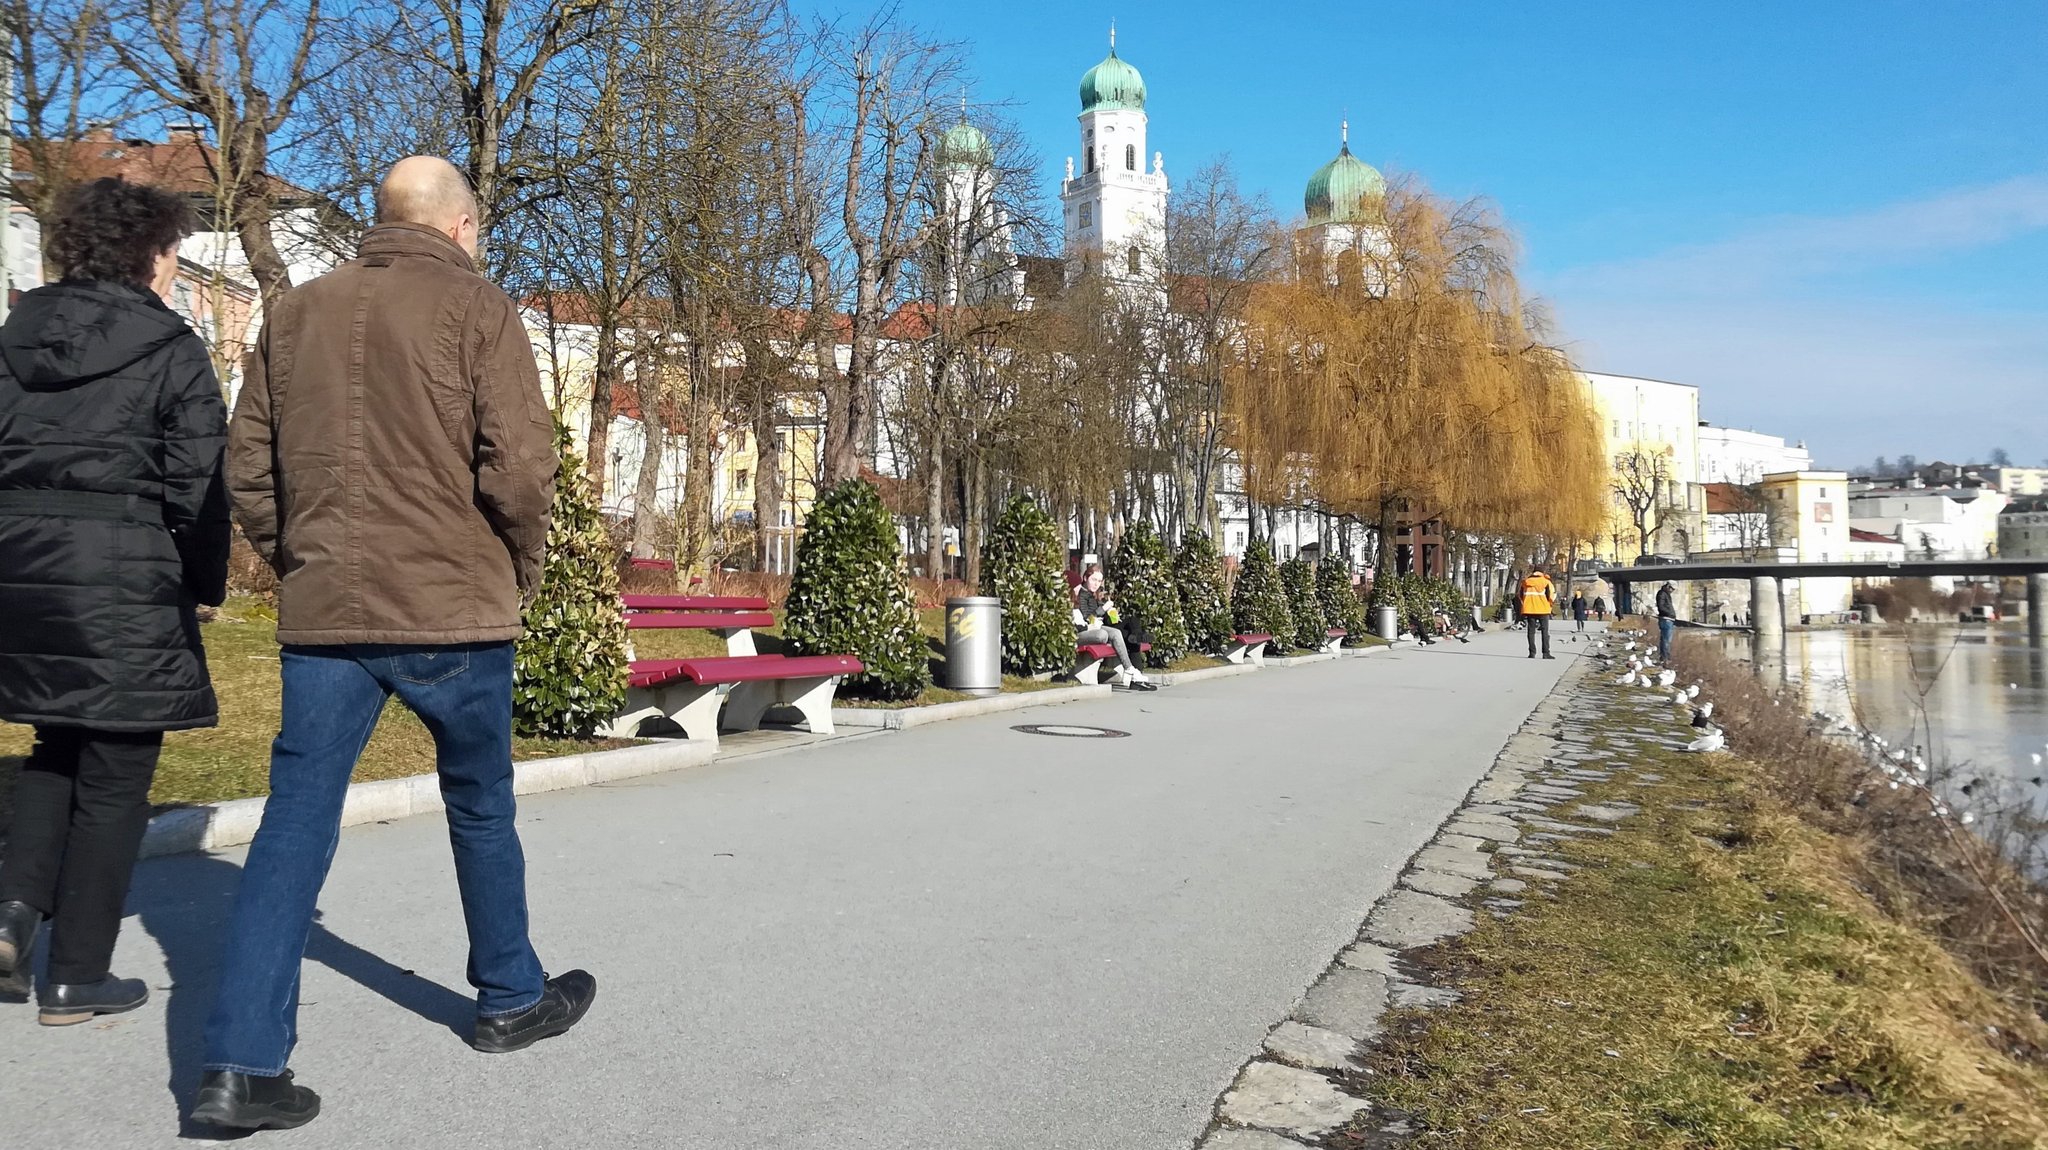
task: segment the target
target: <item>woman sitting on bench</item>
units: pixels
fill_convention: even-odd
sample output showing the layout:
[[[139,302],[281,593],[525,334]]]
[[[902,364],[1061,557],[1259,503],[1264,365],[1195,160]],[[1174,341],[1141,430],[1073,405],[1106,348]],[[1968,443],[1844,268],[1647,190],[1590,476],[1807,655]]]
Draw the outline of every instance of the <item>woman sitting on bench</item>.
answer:
[[[1107,643],[1113,648],[1128,686],[1133,690],[1152,691],[1157,689],[1135,664],[1129,653],[1124,631],[1114,624],[1118,618],[1117,607],[1104,590],[1104,575],[1099,564],[1091,564],[1084,573],[1082,582],[1074,589],[1074,618],[1077,631],[1076,642],[1080,645]]]

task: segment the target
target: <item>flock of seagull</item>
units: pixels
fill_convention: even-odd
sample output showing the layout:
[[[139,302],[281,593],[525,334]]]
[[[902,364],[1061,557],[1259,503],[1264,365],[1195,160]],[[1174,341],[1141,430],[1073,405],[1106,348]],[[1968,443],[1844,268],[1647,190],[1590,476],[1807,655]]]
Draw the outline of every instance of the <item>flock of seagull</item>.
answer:
[[[1608,638],[1595,639],[1590,651],[1592,657],[1601,660],[1604,669],[1611,670],[1617,665],[1625,666],[1623,674],[1613,681],[1619,686],[1641,687],[1662,693],[1670,690],[1672,706],[1686,706],[1691,712],[1690,725],[1701,734],[1684,747],[1687,752],[1706,753],[1726,750],[1727,744],[1725,732],[1712,724],[1713,702],[1699,700],[1700,684],[1695,682],[1683,688],[1676,688],[1676,671],[1668,667],[1659,667],[1653,651],[1644,640],[1645,632],[1626,630],[1611,633],[1611,637],[1623,641],[1619,651],[1611,650]]]

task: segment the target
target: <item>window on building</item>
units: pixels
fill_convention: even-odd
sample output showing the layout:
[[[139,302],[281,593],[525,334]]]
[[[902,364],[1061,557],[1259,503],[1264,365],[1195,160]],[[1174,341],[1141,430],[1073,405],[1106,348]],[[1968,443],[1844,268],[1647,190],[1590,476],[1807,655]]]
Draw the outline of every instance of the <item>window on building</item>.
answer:
[[[1086,147],[1084,159],[1084,172],[1092,173],[1095,169],[1095,131],[1091,128],[1086,134]]]
[[[1621,421],[1616,419],[1612,421],[1611,439],[1620,440],[1622,433],[1622,428]]]
[[[1079,209],[1079,225],[1083,230],[1092,227],[1093,219],[1092,205],[1084,202]]]
[[[735,489],[738,494],[745,494],[749,492],[750,474],[749,469],[738,469],[735,474]]]
[[[1246,546],[1247,540],[1245,530],[1238,530],[1233,533],[1234,543],[1233,550],[1241,552]]]
[[[1127,252],[1126,267],[1127,273],[1133,275],[1139,274],[1141,270],[1141,254],[1138,246],[1132,245]]]
[[[1137,170],[1137,158],[1135,144],[1127,144],[1125,150],[1125,164],[1126,170],[1131,171]]]

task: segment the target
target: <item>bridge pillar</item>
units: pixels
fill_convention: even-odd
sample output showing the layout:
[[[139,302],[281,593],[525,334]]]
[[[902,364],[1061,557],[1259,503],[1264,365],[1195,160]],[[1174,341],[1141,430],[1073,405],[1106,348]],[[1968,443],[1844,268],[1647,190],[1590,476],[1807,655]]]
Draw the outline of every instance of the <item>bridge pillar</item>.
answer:
[[[1779,579],[1772,576],[1752,576],[1751,581],[1751,593],[1750,614],[1752,629],[1759,638],[1782,638],[1784,623]]]
[[[2026,576],[2026,597],[2028,621],[2027,625],[2030,642],[2036,645],[2048,645],[2048,573],[2034,573]]]

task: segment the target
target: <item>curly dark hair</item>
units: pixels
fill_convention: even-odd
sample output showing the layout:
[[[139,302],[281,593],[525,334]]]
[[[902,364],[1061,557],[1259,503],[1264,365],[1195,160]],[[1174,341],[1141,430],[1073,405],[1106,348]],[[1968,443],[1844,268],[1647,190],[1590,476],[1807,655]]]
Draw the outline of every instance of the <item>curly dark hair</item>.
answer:
[[[47,243],[48,254],[67,280],[105,280],[147,285],[152,277],[154,262],[159,254],[174,247],[194,230],[194,213],[185,198],[152,186],[130,183],[118,177],[106,177],[71,187],[60,199]]]

